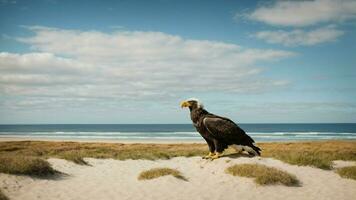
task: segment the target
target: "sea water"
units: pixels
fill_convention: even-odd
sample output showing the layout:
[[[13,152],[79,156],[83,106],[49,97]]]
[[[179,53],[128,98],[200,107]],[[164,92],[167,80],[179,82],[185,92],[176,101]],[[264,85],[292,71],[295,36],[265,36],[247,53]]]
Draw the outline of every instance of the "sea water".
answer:
[[[198,142],[203,140],[199,134],[191,124],[47,124],[39,125],[0,125],[0,138],[13,137],[26,139],[27,138],[55,139],[104,140],[136,140],[141,141],[145,140],[150,141],[154,140],[173,141],[177,140],[182,141],[187,141]],[[240,127],[257,142],[278,141],[323,140],[332,140],[336,139],[349,140],[356,140],[356,123],[330,123],[328,124],[239,124]]]

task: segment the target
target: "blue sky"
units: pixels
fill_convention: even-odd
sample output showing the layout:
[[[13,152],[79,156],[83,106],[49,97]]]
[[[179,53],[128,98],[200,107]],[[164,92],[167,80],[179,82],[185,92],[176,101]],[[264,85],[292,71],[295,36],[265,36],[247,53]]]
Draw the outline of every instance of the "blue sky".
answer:
[[[179,102],[190,97],[199,98],[210,112],[229,117],[240,123],[273,123],[356,122],[356,55],[356,0],[278,1],[173,1],[169,0],[153,1],[110,1],[0,0],[0,124],[15,123],[190,123],[187,110],[179,109]]]

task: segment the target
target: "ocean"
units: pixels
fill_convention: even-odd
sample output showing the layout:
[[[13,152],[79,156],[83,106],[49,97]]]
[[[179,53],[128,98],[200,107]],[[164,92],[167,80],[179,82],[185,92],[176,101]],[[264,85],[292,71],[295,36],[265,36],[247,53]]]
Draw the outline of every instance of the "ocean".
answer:
[[[191,124],[47,124],[45,125],[0,125],[0,138],[13,137],[25,139],[29,138],[77,140],[132,140],[142,141],[145,140],[149,141],[153,140],[172,141],[176,140],[183,141],[199,142],[203,140],[199,134]],[[327,124],[238,124],[243,129],[257,142],[286,141],[317,140],[332,140],[336,139],[351,140],[356,140],[356,123],[331,123]]]

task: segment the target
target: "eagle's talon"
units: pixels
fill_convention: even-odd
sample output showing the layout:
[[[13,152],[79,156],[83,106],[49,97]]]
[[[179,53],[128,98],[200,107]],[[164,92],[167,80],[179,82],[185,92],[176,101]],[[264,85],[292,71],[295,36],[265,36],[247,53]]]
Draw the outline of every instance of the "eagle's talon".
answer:
[[[213,160],[217,159],[221,157],[222,157],[222,153],[217,153],[219,152],[215,153],[215,155],[211,156],[210,159]]]
[[[209,152],[209,154],[208,155],[201,157],[204,159],[208,159],[215,155],[215,153]]]

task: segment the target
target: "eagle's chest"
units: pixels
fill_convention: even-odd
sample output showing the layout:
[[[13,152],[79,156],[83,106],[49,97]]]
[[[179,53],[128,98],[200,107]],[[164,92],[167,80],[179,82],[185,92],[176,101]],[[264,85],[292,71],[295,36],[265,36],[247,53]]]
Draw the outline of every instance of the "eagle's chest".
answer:
[[[191,111],[191,119],[195,128],[196,128],[197,132],[199,132],[201,136],[207,139],[210,139],[211,136],[209,134],[205,126],[204,125],[203,121],[206,116],[207,112],[203,110],[199,109],[197,110],[195,110]]]
[[[203,136],[205,138],[210,138],[210,137],[205,127],[202,122],[203,121],[198,120],[200,121],[198,121],[195,123],[193,122],[194,127],[196,128],[197,132],[199,132],[201,136]]]

